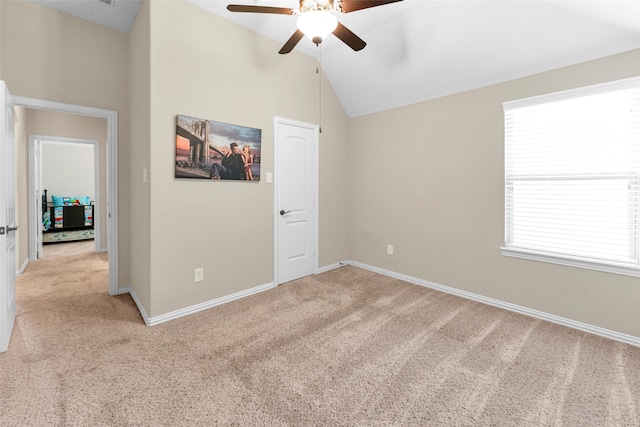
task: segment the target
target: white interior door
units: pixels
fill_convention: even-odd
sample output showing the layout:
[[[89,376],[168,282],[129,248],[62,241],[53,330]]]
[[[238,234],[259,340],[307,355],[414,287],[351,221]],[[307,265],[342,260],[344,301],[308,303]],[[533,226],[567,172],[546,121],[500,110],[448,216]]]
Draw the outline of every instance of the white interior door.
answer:
[[[318,126],[277,118],[275,122],[275,143],[276,225],[276,283],[279,284],[314,274],[317,268],[317,164]]]
[[[12,98],[4,82],[0,82],[0,102],[4,107],[3,120],[0,121],[0,255],[0,353],[8,349],[9,342],[15,321],[16,305],[16,275],[15,232],[17,228],[15,222],[14,156],[14,114]]]

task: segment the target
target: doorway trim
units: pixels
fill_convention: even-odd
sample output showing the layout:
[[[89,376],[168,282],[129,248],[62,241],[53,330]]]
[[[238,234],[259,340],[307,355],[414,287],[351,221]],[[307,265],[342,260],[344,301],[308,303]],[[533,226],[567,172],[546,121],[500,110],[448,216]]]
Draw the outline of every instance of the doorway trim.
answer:
[[[319,183],[319,126],[312,124],[276,116],[274,116],[274,170],[275,176],[273,182],[274,188],[273,192],[274,196],[273,214],[274,226],[274,286],[279,286],[279,279],[278,270],[279,261],[278,257],[279,239],[279,232],[280,222],[278,216],[277,210],[279,206],[279,193],[277,184],[279,168],[278,151],[279,125],[282,124],[296,126],[314,130],[315,147],[314,152],[314,170],[315,180],[314,191],[315,205],[313,210],[314,222],[314,256],[313,275],[318,274],[319,268]],[[266,182],[270,184],[268,176]]]
[[[101,215],[102,201],[100,191],[101,187],[100,172],[100,152],[98,140],[72,138],[29,134],[29,246],[29,257],[30,261],[34,261],[38,259],[37,252],[40,247],[38,243],[38,238],[42,240],[41,226],[41,218],[39,214],[41,204],[42,188],[39,188],[41,180],[36,179],[42,174],[42,145],[48,143],[75,144],[90,145],[93,149],[94,191],[94,212],[93,216],[94,228],[94,248],[95,252],[103,251],[101,239],[102,221]]]
[[[15,106],[59,112],[107,119],[106,156],[107,198],[106,203],[107,212],[106,216],[107,230],[107,250],[109,258],[109,295],[118,295],[118,206],[117,157],[117,136],[118,132],[117,117],[117,111],[37,99],[15,96],[13,100]]]

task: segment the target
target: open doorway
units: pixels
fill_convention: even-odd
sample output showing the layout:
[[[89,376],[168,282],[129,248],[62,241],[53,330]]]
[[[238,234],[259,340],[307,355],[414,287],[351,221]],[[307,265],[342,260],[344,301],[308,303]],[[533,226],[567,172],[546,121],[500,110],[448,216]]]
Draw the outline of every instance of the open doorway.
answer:
[[[102,170],[100,140],[34,135],[29,135],[29,260],[41,259],[45,247],[49,248],[49,253],[57,253],[61,250],[52,251],[51,246],[55,244],[69,246],[73,243],[90,240],[94,243],[92,251],[105,253],[107,249],[102,243],[102,235],[107,233],[103,230],[101,182]],[[98,135],[102,128],[106,128],[106,123],[96,122]],[[87,244],[74,246],[89,248]]]
[[[102,145],[96,150],[99,154],[94,157],[94,166],[98,171],[95,175],[100,175],[98,188],[94,193],[95,212],[94,220],[95,232],[100,235],[93,241],[97,251],[107,251],[109,260],[109,294],[114,295],[118,294],[117,275],[117,160],[117,113],[114,111],[19,97],[14,97],[15,107],[24,107],[24,110],[37,112],[36,117],[41,117],[47,113],[98,119],[103,123],[104,138],[96,138],[102,141]],[[30,237],[22,236],[23,248],[29,246],[29,252],[28,261],[38,260],[38,244],[42,242],[33,237],[37,232],[42,223],[42,216],[37,214],[44,211],[42,204],[42,192],[34,195],[34,188],[29,188],[27,195],[29,209],[23,209],[22,222],[29,224]],[[82,138],[61,137],[53,132],[42,132],[38,126],[28,128],[32,131],[25,131],[25,139],[28,139],[27,134],[31,134],[33,140],[40,138],[40,143],[48,138],[51,142],[58,143],[64,142],[74,144],[81,144]],[[28,161],[17,165],[18,170],[22,167],[26,168],[33,175],[38,168]],[[24,121],[23,125],[27,127],[31,115],[23,114]],[[83,194],[64,194],[64,196],[86,196]],[[35,179],[31,176],[28,181],[34,180],[34,187],[36,187]],[[30,220],[25,217],[28,211]],[[73,168],[71,161],[67,166]],[[52,203],[49,196],[47,202]],[[42,134],[48,135],[43,139]]]

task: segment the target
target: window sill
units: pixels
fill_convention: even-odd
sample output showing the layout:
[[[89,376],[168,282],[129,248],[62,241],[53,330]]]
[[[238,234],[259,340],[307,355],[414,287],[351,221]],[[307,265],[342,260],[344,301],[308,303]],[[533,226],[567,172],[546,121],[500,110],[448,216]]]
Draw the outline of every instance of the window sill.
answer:
[[[501,255],[505,256],[557,264],[588,269],[630,276],[636,277],[640,277],[640,266],[633,266],[609,262],[596,261],[584,258],[565,256],[517,248],[500,247]]]

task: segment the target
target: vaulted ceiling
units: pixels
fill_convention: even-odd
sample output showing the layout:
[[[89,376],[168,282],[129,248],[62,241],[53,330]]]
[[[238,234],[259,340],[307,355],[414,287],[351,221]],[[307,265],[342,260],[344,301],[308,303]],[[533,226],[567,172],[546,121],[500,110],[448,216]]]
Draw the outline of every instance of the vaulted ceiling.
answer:
[[[400,2],[354,12],[339,16],[339,21],[368,43],[363,50],[356,53],[331,34],[318,48],[306,38],[300,41],[295,50],[319,59],[326,75],[348,115],[354,117],[481,87],[633,49],[640,48],[640,1],[636,0],[479,0],[471,1],[449,0],[405,0]],[[296,8],[299,0],[186,0],[204,9],[284,44],[296,29],[296,18],[288,15],[232,13],[225,9],[228,3]],[[140,5],[140,0],[29,0],[128,33]]]

